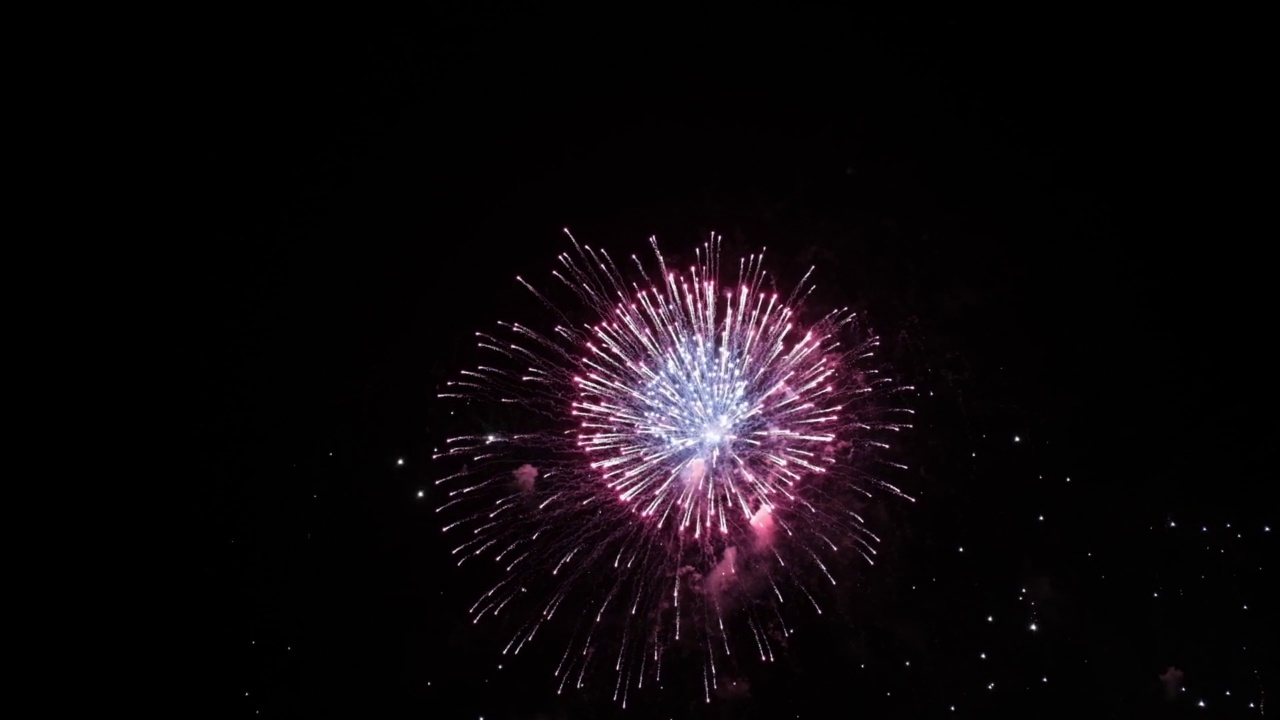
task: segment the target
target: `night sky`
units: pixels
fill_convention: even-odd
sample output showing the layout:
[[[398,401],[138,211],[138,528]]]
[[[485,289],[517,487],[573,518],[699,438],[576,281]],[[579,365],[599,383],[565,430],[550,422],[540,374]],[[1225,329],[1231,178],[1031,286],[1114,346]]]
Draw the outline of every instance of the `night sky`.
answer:
[[[375,31],[333,24],[213,31],[187,81],[200,98],[186,152],[207,205],[194,250],[202,300],[192,318],[204,338],[198,378],[213,511],[206,588],[211,607],[206,695],[188,701],[225,717],[657,718],[998,717],[1258,717],[1277,677],[1272,571],[1277,392],[1274,377],[1274,220],[1259,220],[1269,167],[1260,48],[1249,22],[1165,17],[960,15],[651,17],[618,15],[442,14]],[[772,272],[792,282],[816,264],[817,305],[863,309],[883,338],[886,367],[916,388],[916,426],[894,451],[911,470],[892,479],[919,501],[882,497],[880,562],[859,569],[837,611],[798,615],[787,656],[746,673],[749,687],[711,702],[678,682],[618,709],[607,681],[556,697],[552,673],[558,642],[515,659],[501,655],[505,634],[468,621],[466,610],[487,586],[485,567],[457,569],[442,536],[431,451],[459,421],[436,396],[441,384],[475,363],[474,332],[533,309],[517,274],[543,284],[568,244],[560,229],[625,257],[657,235],[667,253],[683,257],[715,230],[733,250],[769,247]]]

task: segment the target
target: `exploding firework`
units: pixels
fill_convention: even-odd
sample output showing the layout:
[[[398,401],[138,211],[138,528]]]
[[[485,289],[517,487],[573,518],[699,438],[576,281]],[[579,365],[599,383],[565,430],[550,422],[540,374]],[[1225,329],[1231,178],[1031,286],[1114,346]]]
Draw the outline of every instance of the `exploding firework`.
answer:
[[[775,293],[760,254],[738,260],[736,283],[721,282],[719,239],[704,244],[687,274],[671,271],[654,241],[656,277],[633,255],[637,271],[630,283],[606,252],[581,245],[569,235],[575,252],[562,254],[554,277],[575,299],[572,312],[519,279],[559,322],[547,332],[500,322],[501,333],[478,333],[480,347],[494,360],[462,373],[441,396],[476,404],[506,404],[510,428],[449,439],[436,459],[456,461],[451,473],[437,481],[448,494],[441,507],[459,566],[477,557],[495,561],[501,578],[471,607],[472,620],[511,614],[517,628],[503,653],[518,653],[551,623],[561,623],[569,640],[555,672],[559,690],[588,681],[594,669],[610,672],[614,698],[625,705],[629,690],[662,684],[664,659],[672,648],[696,649],[707,701],[741,654],[771,662],[792,631],[787,622],[794,604],[822,613],[821,587],[836,584],[846,559],[857,556],[872,564],[877,540],[856,510],[877,488],[907,497],[880,478],[875,468],[899,464],[883,459],[887,438],[906,427],[911,412],[885,400],[905,390],[873,367],[877,340],[845,309],[805,322],[802,307],[811,270],[788,298]]]

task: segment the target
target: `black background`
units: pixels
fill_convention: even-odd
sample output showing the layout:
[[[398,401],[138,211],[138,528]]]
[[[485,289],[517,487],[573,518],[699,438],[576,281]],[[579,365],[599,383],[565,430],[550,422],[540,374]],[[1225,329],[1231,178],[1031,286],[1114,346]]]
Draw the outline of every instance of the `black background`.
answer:
[[[1269,459],[1277,436],[1271,346],[1272,222],[1261,218],[1271,159],[1260,44],[1249,19],[976,14],[657,15],[619,10],[605,14],[443,12],[377,29],[332,23],[226,27],[193,45],[200,60],[185,81],[198,97],[179,156],[202,178],[193,265],[204,283],[196,312],[216,513],[207,594],[215,603],[209,696],[190,701],[239,717],[605,717],[617,711],[604,687],[556,699],[549,666],[500,658],[501,643],[464,619],[479,578],[452,567],[432,509],[430,453],[448,421],[435,386],[473,361],[472,332],[530,306],[514,275],[541,282],[567,244],[559,229],[618,252],[641,252],[652,234],[676,257],[717,230],[733,248],[769,247],[775,273],[794,280],[816,263],[820,303],[852,304],[871,313],[895,372],[920,387],[918,426],[901,450],[912,471],[896,480],[921,500],[890,511],[884,562],[868,572],[840,618],[807,619],[790,657],[751,676],[750,696],[702,705],[699,696],[653,695],[625,712],[630,717],[988,716],[1003,711],[1039,716],[1252,715],[1275,665],[1264,573],[1270,552]],[[1158,676],[1171,664],[1185,670],[1185,694],[1167,702]]]

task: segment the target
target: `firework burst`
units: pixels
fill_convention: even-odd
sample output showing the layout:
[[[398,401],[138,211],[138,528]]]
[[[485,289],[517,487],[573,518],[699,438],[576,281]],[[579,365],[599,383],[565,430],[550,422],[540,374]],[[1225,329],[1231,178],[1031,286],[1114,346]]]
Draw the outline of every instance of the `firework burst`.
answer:
[[[629,691],[662,683],[664,657],[676,646],[699,649],[703,691],[708,701],[740,654],[771,662],[789,634],[789,608],[798,604],[822,613],[821,589],[837,583],[844,560],[855,555],[873,564],[876,540],[856,511],[856,499],[879,489],[907,497],[877,477],[876,466],[899,465],[882,459],[892,433],[905,429],[911,412],[884,400],[906,390],[873,368],[877,340],[844,309],[805,322],[802,309],[809,273],[787,298],[775,292],[759,254],[738,260],[736,283],[723,284],[718,237],[703,246],[687,273],[672,272],[653,241],[657,275],[632,255],[637,272],[630,283],[606,252],[581,245],[569,236],[575,252],[562,254],[554,278],[577,299],[569,313],[532,285],[519,280],[559,321],[548,333],[505,322],[498,333],[478,333],[479,344],[493,359],[451,382],[441,397],[511,405],[509,415],[529,416],[501,432],[451,438],[436,459],[456,461],[450,473],[436,482],[448,493],[442,506],[458,565],[480,557],[496,562],[501,578],[470,608],[473,621],[506,614],[516,617],[516,630],[503,652],[518,653],[549,623],[562,622],[567,645],[555,673],[560,690],[587,682],[593,669],[609,671],[615,699],[625,705]],[[586,309],[592,324],[573,322]]]

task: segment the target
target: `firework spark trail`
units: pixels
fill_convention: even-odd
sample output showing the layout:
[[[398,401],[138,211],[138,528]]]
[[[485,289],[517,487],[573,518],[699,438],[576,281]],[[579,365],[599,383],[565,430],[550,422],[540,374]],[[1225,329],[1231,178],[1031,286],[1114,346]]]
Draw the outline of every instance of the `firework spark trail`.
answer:
[[[463,464],[438,482],[447,490],[448,534],[457,536],[456,563],[489,553],[503,576],[470,610],[473,622],[529,601],[541,602],[503,650],[518,653],[570,597],[579,605],[568,646],[555,671],[561,691],[574,672],[581,687],[605,637],[613,649],[599,667],[613,672],[614,697],[625,704],[629,688],[660,684],[663,649],[681,641],[702,648],[703,695],[709,700],[731,659],[731,629],[737,624],[763,662],[774,659],[773,645],[791,633],[783,619],[787,587],[822,613],[812,580],[838,584],[832,563],[856,554],[871,563],[876,538],[848,505],[849,494],[869,497],[875,488],[908,498],[868,470],[886,452],[885,435],[907,428],[910,412],[880,401],[907,390],[868,367],[879,341],[858,328],[855,315],[840,309],[805,325],[800,304],[812,289],[808,273],[788,298],[773,291],[760,253],[738,261],[736,283],[721,284],[719,238],[703,245],[687,274],[673,272],[652,240],[659,271],[655,278],[634,255],[638,281],[629,283],[607,252],[581,245],[569,235],[575,253],[562,253],[554,276],[597,321],[580,326],[546,294],[517,278],[560,322],[547,334],[516,323],[499,323],[499,334],[477,333],[479,347],[497,359],[462,373],[441,396],[473,403],[502,402],[540,416],[516,432],[450,438],[438,457]],[[697,637],[680,640],[683,626]]]

